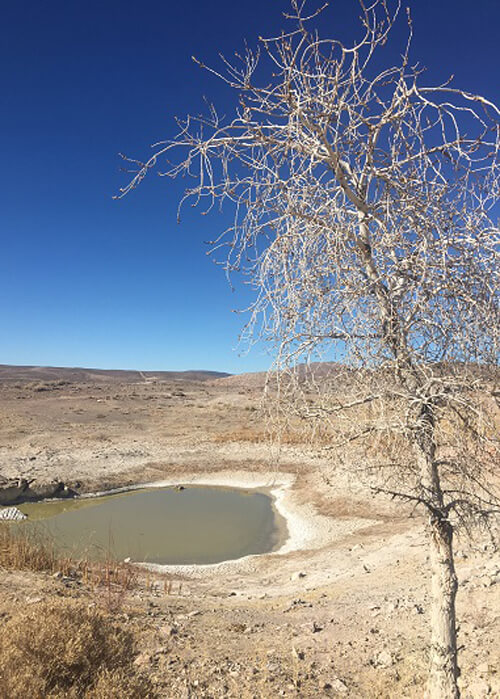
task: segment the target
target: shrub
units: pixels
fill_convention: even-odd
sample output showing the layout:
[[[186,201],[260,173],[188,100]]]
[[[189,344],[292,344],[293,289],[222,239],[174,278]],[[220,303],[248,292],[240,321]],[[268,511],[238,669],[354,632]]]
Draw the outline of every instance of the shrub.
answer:
[[[156,695],[148,679],[138,675],[133,664],[135,653],[135,640],[133,634],[116,623],[101,611],[82,602],[71,601],[66,599],[34,606],[15,615],[0,629],[0,695],[3,699],[91,697],[95,699],[107,699],[113,697],[148,698]]]

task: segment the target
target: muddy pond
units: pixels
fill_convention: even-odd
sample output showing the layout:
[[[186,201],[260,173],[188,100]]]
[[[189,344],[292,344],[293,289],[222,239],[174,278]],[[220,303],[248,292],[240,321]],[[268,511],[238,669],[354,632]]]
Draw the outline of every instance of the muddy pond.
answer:
[[[102,559],[110,556],[118,560],[129,558],[133,561],[168,565],[210,564],[273,551],[280,547],[286,538],[285,520],[276,511],[273,498],[268,492],[207,486],[189,486],[181,489],[175,487],[142,489],[106,496],[23,504],[18,507],[29,518],[16,526],[42,537],[52,539],[57,550],[64,554],[80,558]]]

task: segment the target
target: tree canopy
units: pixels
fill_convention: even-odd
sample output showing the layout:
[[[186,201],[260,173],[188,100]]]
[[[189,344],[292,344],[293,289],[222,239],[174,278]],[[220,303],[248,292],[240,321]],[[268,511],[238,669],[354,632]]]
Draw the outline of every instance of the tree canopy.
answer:
[[[401,13],[400,4],[360,1],[363,36],[351,45],[320,35],[315,22],[325,7],[309,12],[305,2],[292,0],[286,28],[278,37],[260,38],[257,49],[248,49],[217,71],[196,61],[235,91],[235,113],[225,118],[211,104],[205,116],[185,118],[174,137],[156,145],[153,156],[145,162],[136,161],[134,174],[120,196],[135,188],[151,170],[192,181],[182,199],[209,211],[216,205],[233,207],[233,224],[212,242],[227,271],[243,273],[256,292],[247,331],[274,342],[276,375],[292,370],[279,392],[280,410],[327,425],[336,447],[361,441],[366,459],[362,464],[374,478],[374,488],[424,507],[430,517],[435,598],[431,689],[434,697],[458,697],[454,611],[456,587],[452,550],[453,528],[481,523],[499,511],[494,472],[498,453],[495,419],[499,328],[498,256],[499,228],[494,219],[499,193],[499,110],[489,99],[457,88],[451,80],[439,85],[427,85],[425,72],[411,58],[412,21],[408,11],[408,40],[398,64],[380,69],[376,57]],[[296,371],[302,362],[326,358],[338,361],[337,371],[314,380],[314,372]]]

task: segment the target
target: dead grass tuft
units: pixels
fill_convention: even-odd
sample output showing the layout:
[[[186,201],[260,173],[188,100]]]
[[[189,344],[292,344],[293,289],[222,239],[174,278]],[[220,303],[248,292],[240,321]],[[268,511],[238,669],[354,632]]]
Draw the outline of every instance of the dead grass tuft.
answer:
[[[0,523],[0,568],[7,570],[22,570],[54,572],[59,571],[66,575],[69,571],[71,566],[71,560],[57,555],[50,541],[44,541],[40,537],[25,532],[21,533],[12,526],[6,523]]]
[[[86,699],[151,699],[157,696],[148,678],[137,673],[131,674],[125,669],[121,668],[113,671],[105,670],[101,672],[94,686],[86,695]]]
[[[65,697],[91,697],[95,699],[107,699],[113,697],[128,697],[135,699],[157,696],[149,680],[138,674],[133,664],[136,653],[134,636],[131,632],[122,628],[100,610],[87,604],[66,599],[34,606],[15,615],[0,628],[0,654],[2,661],[0,672],[0,698],[5,699],[23,699],[27,697],[50,697],[54,699]]]

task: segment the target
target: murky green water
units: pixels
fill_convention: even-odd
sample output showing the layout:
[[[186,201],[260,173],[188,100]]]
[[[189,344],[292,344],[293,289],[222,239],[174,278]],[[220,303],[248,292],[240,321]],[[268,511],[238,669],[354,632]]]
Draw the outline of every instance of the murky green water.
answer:
[[[76,557],[103,558],[110,555],[118,560],[130,557],[132,561],[143,561],[162,564],[200,564],[215,563],[270,551],[280,545],[285,535],[284,520],[274,511],[272,497],[262,492],[212,487],[193,487],[180,491],[170,488],[139,490],[105,497],[24,504],[18,507],[30,518],[16,526],[35,530],[52,539],[58,550]]]

